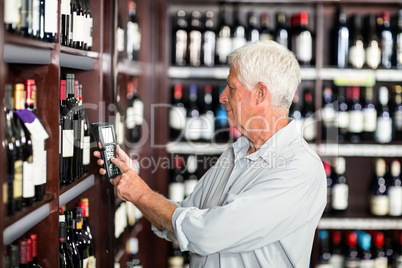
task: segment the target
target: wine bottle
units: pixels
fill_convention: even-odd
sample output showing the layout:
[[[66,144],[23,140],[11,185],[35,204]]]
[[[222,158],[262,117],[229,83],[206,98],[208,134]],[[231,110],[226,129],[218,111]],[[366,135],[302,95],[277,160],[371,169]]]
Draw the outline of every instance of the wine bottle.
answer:
[[[68,247],[66,239],[67,237],[67,230],[65,218],[65,215],[59,215],[59,267],[62,268],[69,268],[74,267],[73,264],[72,259],[71,252]]]
[[[208,84],[204,86],[204,94],[202,110],[200,117],[201,122],[202,126],[201,129],[202,135],[201,135],[203,140],[207,142],[210,142],[213,138],[215,129],[214,122],[214,113],[212,104],[213,100],[212,91],[212,86]]]
[[[395,56],[396,66],[399,70],[400,69],[402,68],[402,9],[400,9],[398,13],[398,17],[396,34],[395,41]]]
[[[326,175],[327,185],[327,202],[323,213],[325,214],[323,215],[329,215],[331,211],[332,190],[332,186],[333,182],[331,174],[331,167],[329,162],[325,161],[323,161],[323,164]]]
[[[260,40],[260,32],[257,26],[258,21],[257,20],[257,16],[255,12],[254,11],[250,11],[248,14],[248,26],[247,30],[246,37],[247,42],[252,42],[250,43],[256,42]]]
[[[315,140],[316,136],[316,124],[314,112],[314,103],[312,94],[310,90],[306,89],[304,92],[304,99],[302,113],[303,120],[302,133],[303,137],[306,141],[311,142]]]
[[[197,10],[194,10],[191,14],[191,20],[190,27],[188,35],[189,40],[188,47],[188,52],[187,54],[188,58],[187,62],[192,66],[196,66],[196,67],[201,65],[201,55],[202,35],[201,12]]]
[[[18,243],[19,247],[19,266],[17,267],[24,268],[28,268],[28,260],[27,243],[27,239],[21,238]]]
[[[333,230],[332,233],[332,240],[331,254],[330,263],[332,268],[343,268],[344,263],[345,259],[345,251],[342,238],[342,232],[339,230]]]
[[[13,111],[14,107],[14,100],[12,94],[12,85],[8,83],[5,87],[5,99],[4,112],[6,119],[6,127],[4,145],[5,152],[6,158],[6,180],[3,185],[3,199],[5,204],[7,208],[7,214],[12,215],[16,209],[16,205],[14,197],[14,191],[15,169],[15,162],[17,161],[17,157],[19,157],[15,141],[16,141],[16,127],[14,121],[14,115]]]
[[[32,240],[29,238],[27,238],[27,267],[31,268],[32,266],[33,268],[33,263],[32,246]]]
[[[387,268],[388,266],[388,259],[386,255],[386,253],[384,249],[384,233],[380,231],[375,231],[373,235],[373,247],[372,251],[374,262],[374,267],[379,268]]]
[[[348,61],[350,66],[357,69],[361,69],[364,65],[365,61],[366,53],[364,41],[362,34],[362,19],[361,14],[357,13],[352,16],[351,21],[350,36],[349,59]]]
[[[196,141],[201,139],[202,132],[201,131],[202,123],[200,119],[200,111],[198,105],[198,87],[195,83],[190,85],[189,94],[189,103],[187,111],[186,125],[184,133],[186,139]]]
[[[363,130],[364,126],[364,115],[360,101],[360,88],[356,86],[352,86],[354,87],[348,87],[347,90],[350,90],[350,96],[348,108],[349,117],[350,123],[348,129],[348,140],[349,140],[353,143],[359,143],[361,140]]]
[[[173,168],[171,177],[168,188],[168,197],[171,201],[175,202],[179,202],[183,201],[185,193],[184,178],[183,174],[184,170],[183,171],[184,165],[183,158],[181,155],[177,155],[175,156],[174,157],[174,166]]]
[[[176,14],[175,21],[173,29],[172,38],[172,64],[180,66],[183,66],[187,64],[187,52],[188,34],[187,29],[188,25],[187,21],[186,12],[183,10],[179,10]]]
[[[224,103],[219,103],[215,115],[216,113],[215,130],[215,141],[224,142],[228,142],[229,138],[229,129],[227,113],[226,112]],[[219,87],[219,96],[221,95],[226,86],[225,84],[221,84]]]
[[[81,267],[88,267],[89,255],[90,257],[89,250],[89,244],[87,240],[87,238],[84,234],[82,229],[83,223],[83,216],[81,207],[75,207],[73,211],[74,223],[73,227],[74,231],[74,237],[78,252],[80,256],[81,262]]]
[[[128,2],[129,18],[126,28],[127,39],[127,56],[128,60],[138,61],[139,59],[139,54],[141,43],[141,35],[139,23],[136,14],[136,4],[133,0],[129,0]]]
[[[388,88],[382,85],[379,89],[379,93],[377,109],[378,112],[377,117],[377,125],[375,135],[375,140],[380,143],[386,143],[391,142],[392,138],[392,119],[391,114],[389,108],[389,95]]]
[[[370,198],[370,211],[373,215],[378,216],[386,216],[389,212],[389,199],[387,186],[387,182],[385,178],[386,168],[386,164],[384,159],[380,158],[376,160],[375,169],[375,175],[372,181],[372,184]]]
[[[228,63],[228,56],[232,51],[233,43],[232,45],[231,33],[232,31],[230,26],[228,22],[228,13],[227,6],[225,5],[221,5],[220,10],[220,21],[217,39],[216,44],[216,57],[217,55],[216,63],[222,65],[227,65]]]
[[[300,65],[307,66],[311,65],[313,57],[313,40],[312,33],[308,27],[308,13],[305,11],[301,11],[300,13],[293,16],[292,21],[293,21],[291,39],[291,51],[293,51]]]
[[[125,36],[125,28],[123,25],[122,19],[119,11],[118,13],[117,23],[116,38],[116,50],[118,54],[117,58],[119,59],[117,60],[123,60],[125,56],[125,43],[126,45]]]
[[[191,194],[193,192],[194,188],[198,181],[198,178],[196,173],[198,168],[197,156],[195,155],[189,155],[187,159],[187,166],[184,178],[184,186],[185,190],[184,197],[185,198]]]
[[[20,34],[28,37],[32,36],[32,0],[23,0],[21,1],[20,20]]]
[[[295,123],[296,128],[298,132],[298,133],[302,135],[303,126],[304,122],[304,119],[302,115],[302,110],[303,106],[299,96],[299,90],[297,89],[293,98],[292,103],[290,109],[289,116],[294,119],[293,120]]]
[[[81,141],[80,146],[82,155],[82,159],[81,174],[83,174],[89,171],[90,159],[90,141],[91,137],[90,132],[90,125],[88,117],[83,106],[82,89],[82,84],[79,84],[79,88],[78,105],[80,111],[82,123],[81,128],[82,131],[81,136]]]
[[[130,237],[127,242],[126,245],[126,250],[129,255],[129,259],[127,262],[127,267],[130,268],[142,268],[141,262],[140,260],[138,251],[139,251],[138,239],[134,237]]]
[[[9,0],[5,0],[4,3],[4,21],[5,29],[10,32],[16,32],[20,31],[18,26],[20,22],[20,11],[22,2],[21,1]]]
[[[345,260],[344,267],[347,268],[358,268],[360,264],[360,259],[359,254],[357,249],[358,237],[356,231],[352,231],[347,234],[346,241],[346,247]]]
[[[207,66],[214,66],[215,64],[215,52],[216,40],[215,27],[214,16],[215,16],[213,11],[207,11],[205,14],[205,30],[202,34],[202,64],[206,65]]]
[[[394,139],[399,141],[402,140],[402,86],[398,85],[394,86],[393,113],[393,128],[394,132],[393,135]]]
[[[169,121],[170,133],[170,137],[172,141],[176,141],[181,140],[183,136],[186,123],[186,117],[187,111],[182,100],[183,90],[181,83],[176,83],[174,86],[173,98],[172,105],[169,110]]]
[[[14,103],[15,123],[17,126],[19,133],[20,140],[21,144],[21,152],[23,161],[22,164],[22,178],[21,185],[16,188],[22,187],[22,206],[28,206],[32,204],[34,200],[35,193],[34,178],[34,173],[33,152],[31,135],[21,118],[18,115],[19,112],[25,109],[24,105],[25,103],[25,89],[24,84],[16,84],[14,88]],[[14,187],[14,191],[16,190]]]
[[[7,246],[7,250],[9,258],[10,267],[19,267],[19,246],[16,244],[10,244]]]
[[[44,5],[44,40],[48,42],[56,42],[57,36],[58,16],[58,1],[45,1]]]
[[[346,68],[348,63],[349,51],[349,29],[347,23],[347,18],[343,8],[339,7],[337,13],[337,19],[333,34],[334,38],[333,45],[334,43],[334,52],[333,50],[334,59],[333,64],[339,68]]]
[[[128,138],[130,142],[135,143],[141,140],[142,130],[142,125],[144,121],[144,103],[138,94],[138,78],[133,78],[133,82],[130,86],[128,90],[127,98],[128,98],[126,113],[126,126],[128,130]]]
[[[88,198],[81,198],[79,203],[79,207],[81,207],[83,214],[83,220],[82,231],[86,239],[88,246],[89,257],[88,258],[88,268],[95,268],[96,266],[95,248],[95,244],[91,228],[89,224],[89,202]]]
[[[338,131],[335,124],[336,120],[336,108],[334,99],[334,95],[333,91],[331,87],[325,86],[323,92],[323,106],[321,110],[322,130],[322,138],[328,142],[333,142],[337,141],[338,135]]]
[[[60,41],[61,45],[66,46],[68,46],[69,42],[69,38],[70,31],[69,27],[70,21],[70,8],[71,0],[62,0],[60,6],[61,12]]]
[[[80,49],[83,50],[87,50],[87,40],[89,35],[88,32],[88,27],[89,25],[87,21],[88,7],[86,3],[87,3],[87,0],[81,0],[81,18],[80,37],[81,45]]]
[[[319,268],[328,268],[332,267],[330,264],[331,254],[330,249],[330,245],[329,234],[327,230],[320,230],[319,233],[319,254],[318,252],[319,257],[318,264],[314,267]]]
[[[33,150],[34,170],[35,199],[36,202],[42,200],[45,194],[47,177],[47,153],[46,142],[48,135],[45,136],[46,139],[44,140],[39,137],[36,137],[35,133],[32,133]],[[36,103],[37,104],[36,96],[37,96],[35,80],[31,79],[27,79],[25,82],[26,95],[25,108],[30,111],[35,115],[39,122],[36,124],[40,124],[44,130],[44,124],[42,118],[38,115]]]
[[[61,184],[68,184],[73,182],[73,167],[74,145],[74,137],[73,118],[73,114],[70,110],[68,103],[71,93],[68,91],[71,91],[71,85],[67,86],[69,84],[73,82],[74,77],[71,77],[71,74],[66,74],[68,80],[61,80],[61,91],[60,96],[61,100],[60,111],[60,115],[62,118],[61,122],[62,122],[60,134],[61,134],[61,142],[60,140],[62,161],[61,170]],[[65,93],[64,98],[62,97]]]
[[[74,215],[73,211],[69,210],[71,211],[66,211],[64,212],[65,216],[67,232],[66,241],[67,247],[69,251],[73,265],[73,267],[82,267],[81,263],[82,264],[80,255],[77,247],[77,243],[75,239],[74,228],[74,223],[75,225],[74,219]]]
[[[349,192],[349,188],[347,179],[345,175],[346,167],[346,160],[342,157],[338,157],[333,164],[333,172],[331,173],[332,177],[331,201],[332,213],[337,215],[344,214],[348,207]]]
[[[84,12],[85,12],[82,0],[76,0],[76,11],[74,15],[73,22],[73,30],[74,48],[79,49],[84,49],[84,30],[83,32],[84,26],[84,19],[85,15]]]
[[[36,39],[39,39],[40,37],[40,23],[41,25],[40,18],[40,14],[41,16],[40,9],[40,0],[32,0],[32,37]]]
[[[241,24],[240,19],[240,10],[238,6],[235,6],[233,16],[234,24],[233,22],[232,39],[232,50],[234,50],[243,46],[247,41],[246,36],[246,32],[245,27]]]
[[[341,86],[342,87],[338,87],[338,101],[337,114],[336,119],[337,117],[338,131],[338,142],[342,142],[346,141],[346,137],[349,126],[350,119],[349,121],[348,105],[346,101],[345,92],[346,91],[345,87]]]
[[[87,36],[87,49],[88,51],[92,50],[93,42],[93,20],[92,9],[89,0],[86,0],[87,6],[87,30],[88,32],[86,36]]]
[[[377,112],[373,99],[373,88],[371,87],[366,87],[364,92],[364,99],[363,112],[364,116],[363,133],[363,140],[369,141],[373,141],[374,139],[374,134],[376,130],[377,124]]]
[[[81,141],[82,125],[83,123],[78,105],[78,98],[79,84],[77,80],[74,80],[74,92],[68,103],[70,110],[73,114],[73,121],[74,141],[74,145],[73,172],[73,176],[74,180],[80,179],[81,175],[82,157],[81,146],[80,148]]]
[[[371,14],[367,15],[365,24],[367,29],[365,30],[366,34],[365,41],[366,41],[365,48],[366,53],[365,58],[365,62],[368,67],[369,68],[373,69],[377,69],[381,62],[381,50],[379,40],[376,29],[376,15],[374,14]]]
[[[37,245],[37,234],[29,234],[29,238],[31,239],[32,243],[32,266],[35,267],[40,267],[38,263]]]
[[[402,214],[402,189],[401,170],[401,166],[399,161],[394,159],[391,163],[391,165],[387,183],[388,185],[389,212],[390,217],[391,216],[401,216]]]
[[[268,40],[272,40],[274,39],[273,34],[270,28],[269,20],[269,16],[268,13],[264,13],[266,12],[262,13],[261,14],[261,27],[259,35],[259,40],[262,41]]]
[[[390,18],[389,11],[384,11],[382,15],[377,17],[377,22],[379,41],[381,52],[381,67],[388,69],[392,68],[392,63],[394,55],[393,54],[393,42],[394,42],[392,30],[391,31]]]
[[[282,11],[280,11],[276,13],[276,29],[274,35],[274,40],[285,47],[285,48],[289,48],[290,46],[290,35],[287,23],[287,20],[286,13]]]
[[[374,262],[373,255],[371,251],[371,235],[365,232],[360,232],[358,238],[358,243],[360,251],[359,253],[360,257],[360,267],[375,267]]]

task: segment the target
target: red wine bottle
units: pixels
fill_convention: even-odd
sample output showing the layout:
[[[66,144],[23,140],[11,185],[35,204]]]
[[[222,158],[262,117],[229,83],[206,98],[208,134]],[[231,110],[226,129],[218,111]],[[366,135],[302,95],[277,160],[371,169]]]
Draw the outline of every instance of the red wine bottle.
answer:
[[[186,123],[186,119],[187,111],[182,99],[183,95],[183,88],[181,83],[175,83],[173,91],[173,97],[172,104],[169,110],[169,119],[170,135],[170,140],[175,141],[181,140],[183,136]]]
[[[308,13],[305,11],[301,11],[300,13],[293,16],[292,19],[293,23],[292,24],[291,45],[291,49],[294,53],[300,65],[307,66],[311,65],[313,58],[313,38],[312,33],[308,27]]]

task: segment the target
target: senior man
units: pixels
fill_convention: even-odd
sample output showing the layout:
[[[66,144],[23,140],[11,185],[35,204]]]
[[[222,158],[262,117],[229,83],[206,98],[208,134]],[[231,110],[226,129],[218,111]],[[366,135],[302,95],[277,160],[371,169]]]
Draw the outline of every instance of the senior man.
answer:
[[[121,169],[122,175],[110,180],[119,198],[134,203],[152,224],[154,232],[160,237],[170,240],[177,240],[182,251],[191,251],[191,267],[223,267],[227,268],[248,267],[308,267],[315,231],[326,203],[326,177],[321,160],[300,135],[296,129],[295,122],[288,118],[289,109],[296,90],[300,82],[300,68],[292,52],[272,41],[264,41],[246,45],[232,52],[229,57],[230,71],[227,81],[227,85],[220,97],[220,102],[225,104],[230,125],[238,129],[243,135],[221,155],[216,164],[206,172],[197,184],[192,194],[179,204],[171,202],[161,195],[153,191],[128,165],[129,161],[128,157],[119,147],[116,151],[118,158],[111,160]],[[103,161],[99,159],[97,164],[102,165]],[[99,173],[104,174],[105,170],[101,168]],[[95,152],[95,156],[100,157],[99,152]]]

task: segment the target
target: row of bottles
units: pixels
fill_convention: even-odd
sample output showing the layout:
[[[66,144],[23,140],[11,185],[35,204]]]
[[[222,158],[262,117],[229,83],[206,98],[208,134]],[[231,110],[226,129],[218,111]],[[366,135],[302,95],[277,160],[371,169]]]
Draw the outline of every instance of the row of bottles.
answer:
[[[59,218],[59,267],[64,268],[82,268],[80,267],[96,268],[96,263],[94,241],[91,229],[88,222],[89,212],[89,200],[86,198],[81,198],[77,206],[71,210],[65,210],[65,206],[61,208]]]
[[[75,74],[66,74],[64,79],[60,81],[60,110],[59,133],[60,176],[60,185],[64,185],[69,184],[78,179],[89,170],[90,160],[90,125],[83,106],[82,93],[82,86],[77,79],[75,81]]]
[[[387,216],[398,217],[402,216],[402,188],[401,165],[398,159],[393,159],[387,162],[386,159],[379,158],[374,160],[374,166],[373,177],[367,190],[368,192],[367,205],[369,213],[374,216]],[[349,184],[348,179],[345,174],[346,168],[346,160],[342,157],[336,157],[330,161],[324,160],[324,167],[327,177],[327,205],[324,211],[324,216],[336,215],[340,216],[344,214],[348,208],[349,200],[349,195],[352,195],[349,190]]]
[[[4,111],[6,118],[5,140],[3,142],[6,158],[6,178],[3,184],[3,200],[8,216],[25,206],[31,206],[33,202],[42,200],[45,194],[47,175],[47,158],[46,141],[49,136],[45,129],[43,122],[39,116],[36,109],[36,87],[35,80],[31,79],[26,79],[24,83],[10,84],[5,85]]]
[[[182,83],[175,83],[173,90],[173,97],[169,112],[169,117],[170,137],[172,141],[178,141],[182,140],[193,141],[220,142],[231,142],[242,136],[236,129],[229,126],[224,104],[218,103],[219,96],[227,85],[221,84],[219,88],[215,88],[210,84],[203,85],[191,84],[185,91]],[[219,95],[215,93],[219,90]]]
[[[121,104],[120,88],[118,84],[117,88],[116,97],[116,103],[109,105],[109,109],[115,114],[110,118],[111,122],[115,121],[114,122],[116,133],[116,140],[119,145],[123,148],[126,146],[132,148],[138,145],[137,143],[141,141],[143,137],[142,134],[142,126],[144,122],[144,116],[145,108],[144,103],[138,93],[138,77],[133,77],[128,80],[127,85],[127,96],[126,94],[127,102],[125,108]]]
[[[38,263],[38,246],[37,244],[38,238],[37,234],[31,233],[26,235],[25,235],[16,241],[6,246],[5,247],[5,263],[4,261],[5,268],[26,267],[34,267],[38,268],[42,267]]]
[[[124,26],[120,14],[118,14],[118,22],[116,34],[116,46],[118,54],[118,59],[127,59],[133,61],[138,61],[140,52],[141,44],[141,35],[142,37],[139,21],[137,17],[137,9],[135,1],[129,0],[128,3],[128,13],[129,15],[128,20]]]
[[[141,212],[135,205],[130,202],[120,202],[118,206],[115,211],[114,225],[115,231],[115,235],[114,233],[115,238],[119,238],[123,233],[127,227],[133,227],[138,221],[143,216]]]
[[[399,84],[391,87],[380,86],[376,95],[372,87],[360,87],[354,86],[342,87],[324,86],[322,108],[319,112],[315,110],[314,98],[311,89],[304,89],[302,93],[295,94],[290,111],[290,116],[295,119],[297,125],[300,132],[307,141],[311,142],[316,139],[318,123],[320,120],[321,126],[321,139],[333,143],[344,142],[357,143],[366,142],[388,143],[402,140],[402,88]]]
[[[9,32],[16,33],[25,36],[49,42],[56,42],[57,36],[57,27],[59,23],[58,16],[58,1],[44,0],[24,0],[20,1],[10,0],[4,0],[4,19],[5,29]]]
[[[400,230],[329,230],[323,229],[318,231],[319,251],[319,259],[315,267],[318,268],[355,268],[359,267],[382,268],[398,268],[402,267],[402,234]]]
[[[60,7],[60,12],[61,16],[60,21],[60,43],[61,45],[83,50],[91,50],[93,43],[93,21],[92,10],[90,5],[89,0],[61,0]],[[45,0],[45,3],[49,1],[50,0]]]
[[[348,18],[344,9],[340,7],[337,13],[335,25],[333,29],[332,42],[332,56],[331,63],[339,68],[351,67],[356,69],[367,68],[373,69],[382,68],[389,69],[393,67],[402,68],[402,8],[398,13],[393,23],[389,11],[386,11],[376,14],[371,13],[364,16],[358,13],[354,14]]]
[[[238,5],[234,6],[233,16],[233,23],[229,23],[229,9],[227,5],[222,5],[220,9],[218,26],[216,22],[215,14],[212,10],[202,13],[196,9],[190,13],[180,9],[173,17],[172,30],[172,64],[180,66],[188,65],[189,66],[205,66],[226,65],[229,53],[247,43],[262,40],[274,40],[288,48],[294,52],[300,64],[309,65],[313,63],[313,35],[308,26],[308,13],[303,11],[290,15],[290,24],[286,13],[280,10],[276,15],[276,27],[274,30],[269,24],[269,14],[264,12],[257,16],[257,12],[253,11],[248,12],[247,17],[247,26],[244,26],[241,21],[242,14]]]

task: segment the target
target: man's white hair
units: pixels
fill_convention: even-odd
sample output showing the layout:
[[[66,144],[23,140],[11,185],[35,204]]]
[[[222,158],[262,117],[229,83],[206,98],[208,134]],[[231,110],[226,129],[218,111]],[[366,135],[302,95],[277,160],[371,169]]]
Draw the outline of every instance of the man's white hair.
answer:
[[[299,65],[293,53],[278,43],[273,41],[259,41],[261,42],[249,43],[237,49],[230,54],[228,59],[231,67],[235,67],[239,74],[239,79],[247,89],[251,89],[255,87],[258,82],[264,82],[271,94],[271,106],[289,109],[292,103],[293,98],[298,86],[301,82],[300,69]]]

